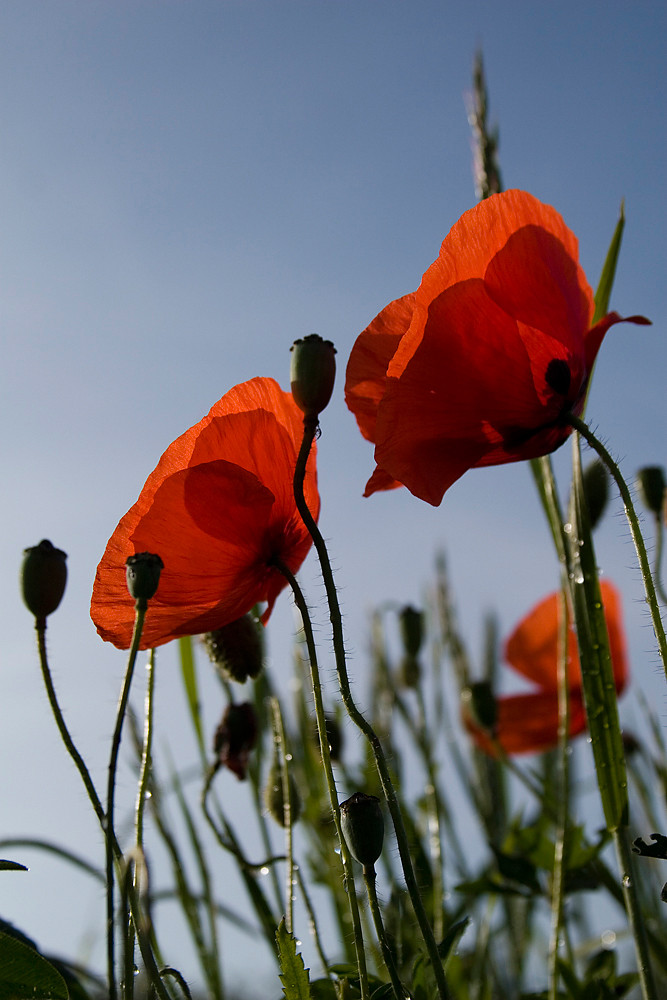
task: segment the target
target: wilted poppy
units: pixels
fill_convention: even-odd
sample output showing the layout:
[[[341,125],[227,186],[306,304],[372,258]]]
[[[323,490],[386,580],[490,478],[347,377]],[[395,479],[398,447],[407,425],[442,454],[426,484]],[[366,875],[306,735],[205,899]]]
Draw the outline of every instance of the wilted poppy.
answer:
[[[554,593],[543,600],[526,615],[505,643],[505,659],[512,668],[536,685],[536,691],[500,697],[496,700],[496,719],[493,736],[476,722],[466,710],[463,714],[464,724],[480,748],[493,755],[499,746],[508,754],[544,751],[556,745],[558,738],[558,706],[557,673],[560,625],[559,620],[560,594]],[[605,581],[600,584],[610,644],[610,650],[616,690],[619,695],[628,683],[628,667],[626,645],[622,621],[620,595],[611,583]],[[578,735],[586,730],[586,718],[583,700],[581,673],[576,636],[570,628],[568,632],[567,664],[570,701],[570,736]]]
[[[368,483],[364,495],[403,484],[416,496],[438,506],[445,492],[467,469],[538,457],[557,449],[570,434],[566,414],[580,415],[593,364],[606,330],[623,318],[611,312],[593,326],[594,297],[578,261],[578,242],[556,211],[523,191],[513,190],[487,198],[462,216],[443,241],[438,259],[427,270],[417,291],[391,302],[359,336],[350,355],[346,377],[346,400],[364,436],[375,444],[376,469]],[[649,322],[641,317],[629,317],[630,322]]]
[[[176,637],[213,631],[241,617],[257,603],[266,602],[265,621],[286,581],[274,562],[277,558],[296,573],[312,543],[293,499],[292,479],[303,431],[303,416],[289,393],[283,392],[273,379],[257,378],[233,388],[213,406],[208,415],[170,445],[147,480],[136,504],[120,521],[97,568],[90,613],[100,635],[122,649],[131,644],[135,607],[125,585],[125,559],[136,552],[149,551],[160,556],[164,564],[157,593],[150,603],[142,635],[141,648],[155,647]],[[319,512],[314,451],[310,456],[304,486],[306,500],[315,518]]]

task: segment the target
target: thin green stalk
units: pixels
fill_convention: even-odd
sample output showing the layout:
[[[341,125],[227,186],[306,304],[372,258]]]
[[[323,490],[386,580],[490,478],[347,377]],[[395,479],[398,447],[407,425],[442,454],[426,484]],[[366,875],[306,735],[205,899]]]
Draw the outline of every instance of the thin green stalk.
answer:
[[[389,974],[393,989],[395,1000],[404,1000],[407,994],[400,979],[388,941],[385,930],[376,890],[376,873],[373,865],[364,865],[363,870],[363,876],[368,896],[372,916],[385,965]]]
[[[115,971],[115,940],[114,927],[115,919],[114,896],[114,860],[113,841],[115,837],[114,816],[115,792],[117,765],[123,727],[137,655],[147,608],[147,600],[138,598],[135,605],[135,620],[133,634],[123,686],[117,711],[116,723],[112,740],[108,772],[106,822],[107,835],[106,840],[107,913],[107,957],[109,984],[109,1000],[116,1000],[117,990]]]
[[[331,981],[332,977],[331,973],[329,969],[330,964],[324,952],[319,932],[315,911],[302,875],[300,866],[297,863],[294,870],[295,874],[308,916],[311,934],[324,972]]]
[[[634,939],[640,984],[643,1000],[658,1000],[658,995],[649,954],[649,949],[644,918],[640,908],[635,882],[634,863],[627,826],[622,826],[612,832],[622,879],[623,896],[632,934]]]
[[[575,428],[602,460],[608,469],[617,486],[623,502],[626,515],[637,554],[647,600],[665,674],[667,677],[667,639],[661,617],[660,609],[646,548],[630,492],[617,464],[604,446],[593,433],[585,422],[573,414],[569,414],[566,421]]]
[[[278,699],[274,695],[271,699],[271,704],[274,739],[280,764],[283,805],[283,825],[285,833],[285,852],[286,856],[285,877],[285,922],[288,933],[293,935],[294,911],[294,879],[292,794],[288,761],[288,756],[283,718]]]
[[[369,989],[362,932],[357,901],[355,882],[349,852],[342,833],[340,809],[331,760],[316,646],[308,608],[302,591],[294,575],[285,564],[276,560],[276,566],[289,582],[302,621],[308,654],[320,749],[337,837],[340,845],[340,852],[353,927],[357,964],[359,972],[362,1000],[369,998]],[[301,478],[301,492],[303,496],[303,472]],[[299,467],[298,462],[295,476],[295,485]]]
[[[317,418],[304,417],[304,434],[294,475],[294,491],[297,508],[312,538],[319,560],[328,600],[338,681],[343,701],[348,714],[367,739],[372,750],[380,780],[393,823],[406,885],[433,969],[440,1000],[450,1000],[450,994],[435,938],[420,894],[410,854],[409,844],[397,797],[381,743],[371,726],[357,707],[352,696],[346,664],[342,620],[335,583],[325,542],[309,509],[305,499],[303,488],[307,460],[318,428]]]
[[[558,1000],[558,957],[562,923],[569,806],[569,754],[570,705],[567,664],[568,636],[567,592],[565,588],[559,603],[559,627],[557,669],[558,709],[557,785],[556,790],[557,814],[551,894],[551,930],[548,959],[549,983],[548,1000]]]
[[[110,847],[119,878],[122,878],[122,853],[113,829],[107,825],[105,811],[84,761],[77,749],[67,727],[57,698],[48,663],[45,638],[46,628],[46,619],[37,619],[35,625],[37,633],[40,664],[49,702],[62,739],[69,754],[78,770],[105,838],[107,849]],[[163,983],[149,942],[140,939],[141,954],[151,983],[161,1000],[170,1000],[170,996]],[[135,892],[129,891],[129,898],[135,925],[140,918],[140,909],[138,900]]]

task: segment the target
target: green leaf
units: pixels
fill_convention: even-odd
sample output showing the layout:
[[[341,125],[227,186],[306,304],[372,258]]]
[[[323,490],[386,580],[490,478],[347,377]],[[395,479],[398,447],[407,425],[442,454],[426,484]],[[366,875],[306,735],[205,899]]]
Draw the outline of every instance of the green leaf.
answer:
[[[205,756],[205,746],[202,728],[196,671],[191,636],[185,636],[178,639],[182,678],[185,689],[192,722],[194,727],[200,752]]]
[[[25,944],[6,934],[0,932],[0,1000],[68,1000],[68,991],[64,979],[52,965],[36,951]]]
[[[614,830],[627,823],[628,805],[627,778],[608,635],[587,508],[583,491],[580,449],[577,435],[573,440],[573,486],[571,519],[572,525],[571,539],[572,597],[581,666],[583,694],[602,804],[608,830]]]
[[[438,953],[444,964],[450,953],[462,936],[469,924],[471,918],[467,916],[453,923],[447,931],[442,940],[438,945]]]
[[[311,1000],[338,1000],[338,995],[334,983],[329,979],[319,979],[310,984]]]
[[[29,869],[24,865],[20,863],[4,859],[0,859],[0,870],[19,870],[28,871]]]
[[[295,938],[287,931],[284,917],[276,930],[276,938],[280,968],[280,978],[283,984],[283,989],[285,1000],[311,1000],[308,970],[305,969],[302,956],[297,954]]]
[[[595,296],[595,309],[593,319],[593,324],[597,323],[609,310],[609,303],[612,290],[625,222],[624,209],[624,204],[622,201],[620,209],[619,217],[607,254]]]

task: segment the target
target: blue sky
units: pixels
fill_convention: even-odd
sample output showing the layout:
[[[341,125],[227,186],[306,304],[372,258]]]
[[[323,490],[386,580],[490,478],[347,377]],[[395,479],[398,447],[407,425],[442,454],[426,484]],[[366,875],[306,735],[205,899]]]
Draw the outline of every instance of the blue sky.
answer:
[[[322,522],[336,564],[359,690],[363,693],[367,610],[387,600],[419,602],[430,581],[437,549],[449,554],[464,629],[475,652],[483,613],[495,608],[504,633],[557,582],[557,569],[526,466],[469,472],[434,510],[404,492],[361,499],[373,456],[342,401],[344,366],[355,337],[388,301],[416,288],[451,224],[475,202],[465,101],[475,49],[483,48],[505,186],[523,187],[558,209],[579,238],[582,264],[595,285],[623,198],[628,222],[612,304],[620,313],[642,312],[654,321],[652,328],[613,327],[599,356],[588,414],[632,478],[638,466],[666,462],[666,248],[664,92],[665,13],[658,3],[400,2],[377,0],[246,0],[130,2],[6,0],[0,11],[0,109],[3,139],[0,159],[3,460],[0,604],[5,692],[0,708],[5,765],[0,772],[1,835],[46,833],[91,855],[100,848],[97,832],[45,705],[28,618],[14,584],[22,548],[47,537],[69,553],[70,583],[64,606],[50,624],[50,647],[58,688],[78,741],[102,776],[124,657],[98,640],[87,611],[95,567],[109,535],[169,442],[199,419],[230,386],[260,374],[287,384],[291,341],[313,330],[335,342],[341,369],[335,399],[324,418],[320,454]],[[100,898],[61,866],[34,854],[29,875],[5,875],[3,913],[52,950],[71,948],[72,926],[102,926]],[[624,594],[634,677],[665,720],[664,679],[658,671],[629,537],[616,502],[598,538],[598,561]],[[173,652],[161,656],[159,719],[170,727],[171,752],[188,757],[174,733],[182,708]],[[286,675],[293,611],[284,595],[268,631],[273,661]],[[310,562],[303,573],[317,606],[322,594]],[[566,489],[567,447],[556,456]]]

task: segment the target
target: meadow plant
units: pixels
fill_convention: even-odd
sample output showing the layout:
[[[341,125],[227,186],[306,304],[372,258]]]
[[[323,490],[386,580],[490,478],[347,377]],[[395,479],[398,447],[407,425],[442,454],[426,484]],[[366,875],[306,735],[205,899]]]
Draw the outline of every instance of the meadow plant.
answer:
[[[89,873],[106,888],[106,974],[41,954],[30,938],[7,924],[0,930],[0,997],[129,999],[144,995],[168,1000],[193,994],[176,955],[162,955],[154,914],[162,903],[151,868],[152,843],[158,844],[199,963],[197,991],[216,1000],[233,1000],[221,956],[229,923],[264,941],[276,963],[275,988],[267,1000],[432,1000],[605,1000],[616,996],[660,1000],[667,992],[667,953],[659,863],[667,858],[667,757],[663,733],[649,704],[644,732],[632,737],[620,728],[617,701],[631,680],[620,593],[611,581],[600,581],[593,537],[612,489],[619,491],[637,553],[659,654],[667,674],[667,645],[661,616],[665,475],[659,466],[639,472],[639,492],[650,519],[655,558],[651,567],[631,491],[611,455],[586,423],[585,410],[595,359],[612,324],[647,320],[608,311],[624,223],[621,213],[595,296],[578,261],[578,242],[556,210],[522,190],[501,191],[497,133],[488,132],[485,78],[478,59],[469,116],[475,139],[478,200],[453,226],[417,290],[390,302],[360,334],[346,363],[345,398],[376,458],[365,493],[405,488],[419,501],[445,506],[447,489],[471,468],[528,460],[554,547],[554,588],[527,611],[502,645],[504,662],[533,685],[529,693],[500,694],[501,646],[493,620],[485,624],[483,663],[475,663],[457,624],[455,585],[440,555],[425,606],[378,608],[370,624],[367,713],[359,710],[351,681],[360,666],[348,658],[336,585],[319,520],[316,439],[333,431],[325,419],[337,369],[334,345],[311,334],[292,345],[290,391],[264,376],[230,388],[203,419],[171,444],[111,536],[96,573],[90,612],[101,637],[129,653],[103,791],[98,788],[68,729],[49,670],[45,633],[66,589],[66,555],[46,540],[26,551],[21,578],[25,603],[35,619],[40,662],[51,709],[103,833],[106,857]],[[153,710],[156,649],[178,642],[184,693],[200,758],[195,776],[156,758]],[[264,663],[264,632],[281,591],[290,590],[301,623],[294,650],[294,698],[289,701]],[[319,563],[327,599],[338,689],[335,698],[323,683],[309,601],[296,576],[312,547]],[[572,740],[583,733],[592,754],[604,827],[591,829],[582,818],[582,795],[573,773]],[[202,726],[198,682],[201,670],[216,671],[227,703],[211,746]],[[117,770],[124,734],[138,778],[131,836],[118,818]],[[131,710],[130,692],[139,651],[149,651],[144,720]],[[220,778],[227,770],[247,786],[247,813],[230,817]],[[243,914],[219,886],[220,860],[235,867],[247,897]],[[549,455],[570,441],[573,473],[565,497],[558,489]],[[263,857],[248,857],[246,831],[251,828],[263,844]],[[307,970],[301,952],[309,934],[316,963]],[[75,865],[82,863],[65,848],[44,844]],[[582,442],[596,454],[584,470]],[[247,997],[260,997],[248,975]]]

